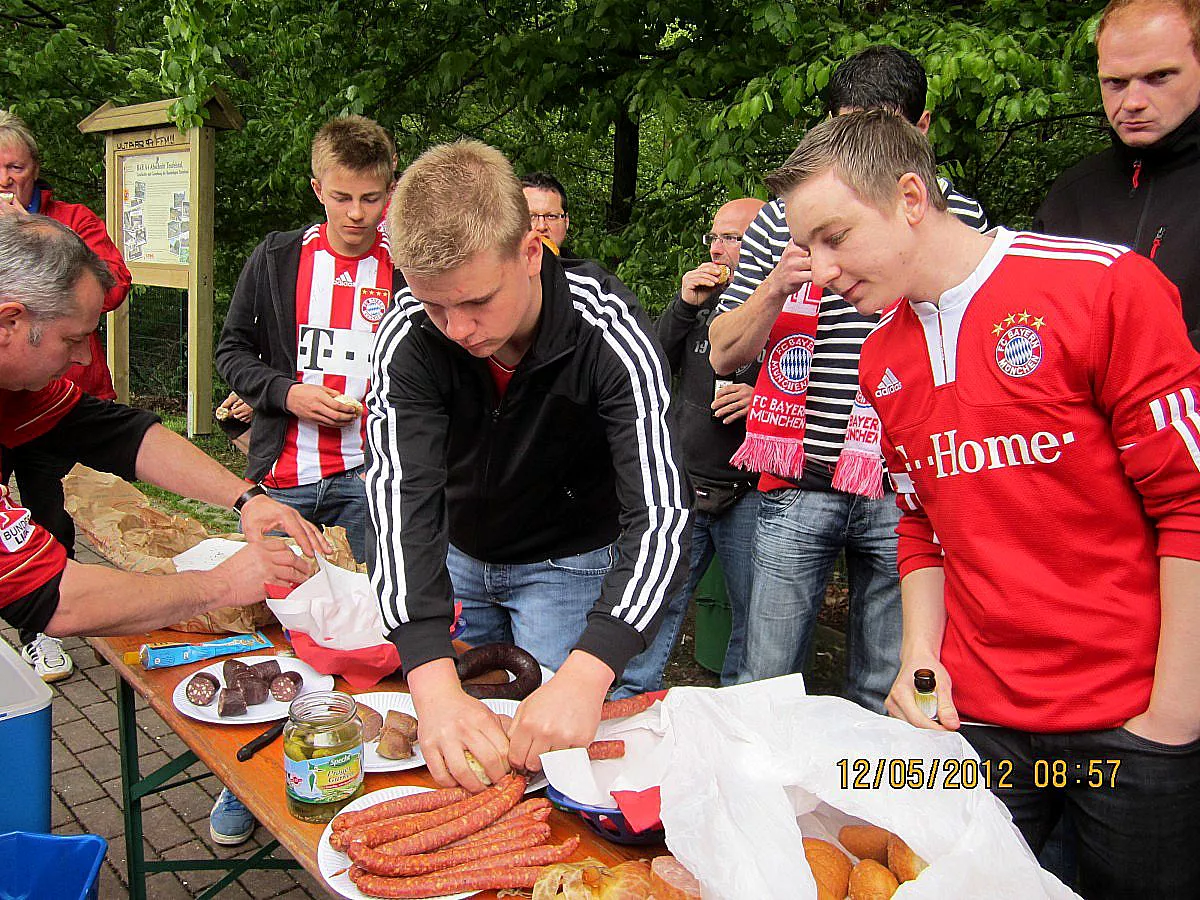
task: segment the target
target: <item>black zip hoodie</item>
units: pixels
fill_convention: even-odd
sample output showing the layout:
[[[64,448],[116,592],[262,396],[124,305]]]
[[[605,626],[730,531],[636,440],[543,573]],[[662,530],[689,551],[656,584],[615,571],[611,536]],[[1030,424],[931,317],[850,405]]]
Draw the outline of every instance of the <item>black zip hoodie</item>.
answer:
[[[1200,215],[1196,209],[1200,196],[1200,107],[1168,135],[1149,147],[1129,148],[1112,134],[1113,147],[1087,158],[1061,175],[1053,184],[1034,221],[1033,230],[1057,235],[1079,237],[1125,245],[1152,259],[1180,291],[1185,322],[1193,345],[1200,349]]]
[[[652,641],[668,599],[679,591],[688,572],[690,496],[675,440],[667,424],[668,368],[642,309],[626,287],[596,264],[542,254],[542,307],[532,345],[519,363],[502,399],[484,361],[444,337],[406,287],[400,290],[377,332],[372,387],[368,397],[368,502],[380,542],[370,569],[389,638],[398,646],[406,672],[433,659],[452,656],[450,627],[452,586],[446,564],[448,542],[484,563],[513,564],[553,561],[617,542],[618,555],[575,646],[605,661],[617,674]]]

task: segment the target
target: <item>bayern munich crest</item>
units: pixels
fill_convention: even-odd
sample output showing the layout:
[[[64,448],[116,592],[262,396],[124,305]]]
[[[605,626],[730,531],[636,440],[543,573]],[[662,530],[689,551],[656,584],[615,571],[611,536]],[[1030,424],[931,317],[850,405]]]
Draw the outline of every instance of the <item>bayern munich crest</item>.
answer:
[[[796,395],[801,395],[807,391],[815,342],[811,335],[797,334],[785,338],[777,343],[773,349],[767,362],[769,377],[776,388],[785,393]]]
[[[359,291],[360,313],[366,321],[374,324],[382,320],[385,311],[391,294],[386,288],[362,287]]]
[[[1016,378],[1028,376],[1038,368],[1043,358],[1043,343],[1039,333],[1045,323],[1043,318],[1033,316],[1027,311],[1011,314],[993,327],[993,334],[999,336],[995,351],[996,364],[1004,374]]]

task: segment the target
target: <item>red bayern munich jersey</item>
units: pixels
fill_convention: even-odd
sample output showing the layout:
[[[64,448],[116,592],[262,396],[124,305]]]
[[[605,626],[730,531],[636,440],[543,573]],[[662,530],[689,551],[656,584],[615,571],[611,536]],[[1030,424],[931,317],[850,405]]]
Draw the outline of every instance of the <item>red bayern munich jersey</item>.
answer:
[[[998,229],[991,248],[971,277],[933,303],[902,303],[887,313],[864,345],[860,367],[861,392],[881,416],[884,452],[903,513],[898,531],[900,577],[920,568],[944,567],[946,618],[941,659],[953,679],[953,699],[962,718],[1043,733],[1114,727],[1147,709],[1154,675],[1160,620],[1159,555],[1200,560],[1200,360],[1185,334],[1178,292],[1152,263],[1123,247]]]
[[[0,485],[0,607],[6,606],[36,590],[63,571],[66,563],[66,550],[43,528],[32,521],[29,511],[11,500],[6,485]],[[79,401],[83,393],[73,383],[60,379],[38,391],[16,391],[0,390],[0,447],[9,448],[18,446],[46,433]]]
[[[368,391],[374,333],[391,301],[393,267],[386,235],[380,232],[368,254],[355,258],[338,255],[328,244],[325,223],[312,226],[304,236],[296,284],[297,380],[307,384],[320,384],[362,401]],[[364,464],[365,410],[359,420],[341,429],[291,418],[280,454],[264,483],[270,487],[285,488],[313,483]]]

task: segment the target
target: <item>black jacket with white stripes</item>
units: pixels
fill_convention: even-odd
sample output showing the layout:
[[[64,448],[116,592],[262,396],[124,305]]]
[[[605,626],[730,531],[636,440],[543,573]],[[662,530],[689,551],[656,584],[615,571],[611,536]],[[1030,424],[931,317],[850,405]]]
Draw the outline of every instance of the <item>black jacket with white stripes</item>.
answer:
[[[372,390],[368,397],[368,501],[380,548],[370,572],[389,637],[397,646],[406,672],[431,660],[451,656],[452,587],[446,563],[448,541],[473,558],[492,563],[532,563],[578,554],[617,541],[617,558],[576,646],[604,661],[617,673],[652,640],[667,599],[680,589],[688,570],[689,496],[675,440],[667,425],[669,371],[643,310],[625,286],[594,263],[559,259],[545,252],[541,271],[542,305],[536,336],[500,401],[487,364],[443,336],[406,287],[399,292],[377,333]]]

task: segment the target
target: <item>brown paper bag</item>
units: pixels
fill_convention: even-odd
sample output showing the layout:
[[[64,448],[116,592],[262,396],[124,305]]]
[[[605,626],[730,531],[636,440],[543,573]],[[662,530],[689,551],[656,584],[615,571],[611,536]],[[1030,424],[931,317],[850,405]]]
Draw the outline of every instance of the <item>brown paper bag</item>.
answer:
[[[131,484],[116,476],[77,464],[64,480],[65,506],[79,529],[100,555],[115,566],[126,571],[147,574],[171,574],[175,572],[173,557],[210,537],[202,525],[188,516],[165,513],[152,507],[146,497]],[[206,634],[251,633],[275,619],[264,602],[245,607],[227,607],[197,616],[173,626],[173,630]],[[365,571],[365,566],[356,563],[343,527],[325,528],[326,537],[335,548],[328,561],[346,569]],[[244,541],[241,533],[212,536]]]

